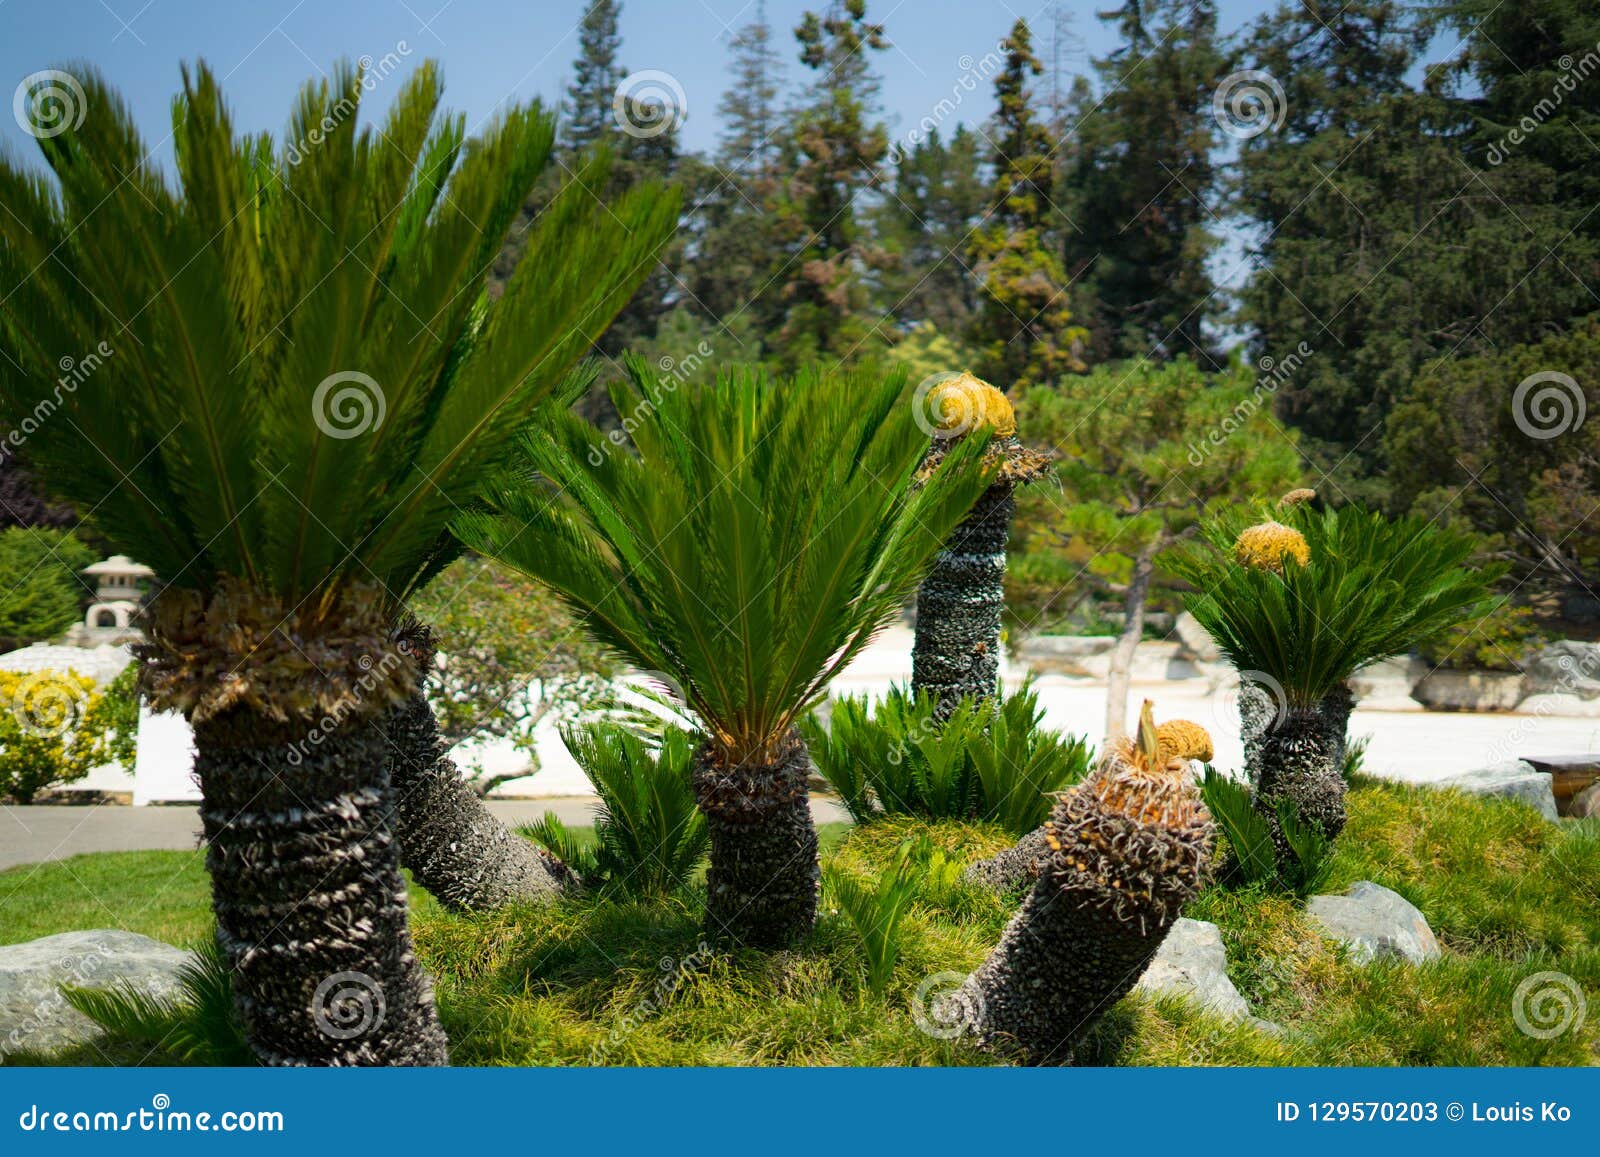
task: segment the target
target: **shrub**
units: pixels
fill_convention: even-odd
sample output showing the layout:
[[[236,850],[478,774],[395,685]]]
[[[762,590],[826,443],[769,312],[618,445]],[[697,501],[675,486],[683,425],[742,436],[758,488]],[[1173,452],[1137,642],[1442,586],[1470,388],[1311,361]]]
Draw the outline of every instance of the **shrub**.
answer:
[[[113,724],[92,679],[71,672],[40,671],[23,674],[0,670],[0,797],[9,797],[19,804],[30,804],[41,790],[82,779],[96,766],[108,760],[113,750],[107,734]]]
[[[8,577],[0,588],[0,649],[9,650],[35,641],[52,639],[79,619],[85,582],[77,573],[96,559],[95,552],[67,530],[15,527],[0,531],[0,573]]]
[[[820,774],[830,783],[858,824],[888,815],[911,815],[934,819],[974,819],[997,823],[1019,836],[1042,824],[1050,811],[1051,795],[1080,780],[1088,770],[1091,754],[1085,739],[1044,729],[1036,692],[1029,686],[1003,699],[997,708],[965,698],[943,722],[937,720],[935,699],[927,695],[913,697],[904,687],[894,686],[872,714],[865,696],[836,700],[827,729],[814,714],[801,724]]]
[[[824,873],[825,896],[830,897],[860,937],[867,964],[867,988],[873,995],[881,995],[886,989],[901,951],[901,925],[920,889],[919,878],[932,853],[931,846],[924,846],[919,860],[917,846],[908,841],[902,844],[895,856],[871,883],[832,866]]]
[[[1223,879],[1230,884],[1265,887],[1304,897],[1318,891],[1327,880],[1332,868],[1332,842],[1314,826],[1297,821],[1287,801],[1279,801],[1276,806],[1278,822],[1291,854],[1282,861],[1276,856],[1272,823],[1255,808],[1250,789],[1244,784],[1221,775],[1208,768],[1201,786],[1202,800],[1228,842]]]
[[[704,860],[710,842],[705,818],[697,809],[691,778],[694,737],[678,727],[664,727],[655,751],[633,730],[605,722],[562,730],[563,740],[600,795],[601,808],[594,825],[595,844],[586,847],[551,813],[528,830],[535,839],[591,883],[609,886],[632,895],[664,895],[684,886]]]

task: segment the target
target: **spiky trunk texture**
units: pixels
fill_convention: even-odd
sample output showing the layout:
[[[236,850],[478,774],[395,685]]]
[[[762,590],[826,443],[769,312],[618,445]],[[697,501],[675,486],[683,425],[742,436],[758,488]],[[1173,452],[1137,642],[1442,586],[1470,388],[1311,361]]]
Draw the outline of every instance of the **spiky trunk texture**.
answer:
[[[463,780],[449,757],[432,709],[420,691],[387,711],[382,726],[387,739],[402,865],[441,903],[455,911],[492,909],[514,901],[547,901],[576,883],[576,875],[557,860],[507,828]]]
[[[914,692],[928,691],[936,698],[936,716],[943,720],[965,694],[982,700],[993,696],[997,685],[1007,543],[1015,505],[1015,483],[1003,479],[990,486],[951,535],[919,589],[917,598],[912,683]]]
[[[807,786],[810,755],[798,731],[791,731],[784,739],[778,759],[770,763],[727,764],[705,744],[696,753],[693,772],[694,791],[710,831],[707,931],[753,947],[774,948],[790,945],[809,932],[815,923],[820,873],[817,834],[811,817]]]
[[[967,883],[1001,892],[1014,892],[1033,882],[1037,876],[1037,866],[1042,856],[1049,852],[1045,829],[1042,825],[1022,837],[1015,845],[990,858],[972,863],[962,875]]]
[[[945,1023],[968,1022],[983,1045],[1029,1064],[1065,1064],[1099,1018],[1136,984],[1185,904],[1199,891],[1210,859],[1214,836],[1209,815],[1192,801],[1142,817],[1108,805],[1099,782],[1090,781],[1061,797],[1046,828],[1047,849],[1037,860],[1038,880],[987,960],[952,997],[938,1017]]]
[[[234,999],[250,1045],[262,1062],[273,1065],[447,1065],[447,1041],[436,1017],[431,983],[413,954],[397,844],[390,823],[392,801],[382,737],[368,720],[353,719],[326,733],[277,722],[247,708],[235,708],[195,724],[196,760],[218,943],[232,968]]]
[[[1287,801],[1301,822],[1317,826],[1330,841],[1339,835],[1346,823],[1345,786],[1343,771],[1348,721],[1354,706],[1353,695],[1341,685],[1311,708],[1291,706],[1281,710],[1261,691],[1240,698],[1247,771],[1254,790],[1256,807],[1271,824],[1279,859],[1292,855],[1279,829],[1278,802]]]

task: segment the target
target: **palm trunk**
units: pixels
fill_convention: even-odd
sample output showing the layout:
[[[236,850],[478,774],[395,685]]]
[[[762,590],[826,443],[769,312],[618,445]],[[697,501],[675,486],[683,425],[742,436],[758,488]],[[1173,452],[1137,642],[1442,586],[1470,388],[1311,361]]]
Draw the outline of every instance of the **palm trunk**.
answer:
[[[433,711],[420,690],[404,702],[389,709],[382,724],[388,741],[402,863],[425,889],[448,908],[456,911],[489,909],[517,901],[537,902],[551,899],[576,882],[576,876],[559,861],[508,829],[467,785],[448,756]]]
[[[1108,742],[1121,738],[1126,732],[1127,701],[1131,680],[1131,669],[1137,646],[1141,639],[1148,591],[1154,570],[1155,545],[1142,548],[1134,560],[1133,569],[1124,599],[1125,615],[1123,628],[1110,656],[1107,687],[1106,737]]]
[[[791,731],[784,739],[780,756],[772,763],[750,763],[728,766],[705,744],[696,752],[693,777],[697,802],[707,821],[710,837],[710,864],[707,877],[707,928],[713,935],[726,936],[751,947],[776,948],[792,944],[810,931],[815,923],[820,872],[817,837],[810,810],[807,783],[810,756],[798,732]]]
[[[944,719],[964,695],[983,700],[993,696],[997,686],[1007,540],[1015,507],[1014,482],[1004,479],[990,486],[950,537],[920,587],[917,599],[912,683],[914,692],[928,691],[936,698],[936,718]]]
[[[1318,828],[1329,841],[1335,839],[1346,825],[1345,786],[1343,771],[1347,726],[1355,701],[1349,691],[1341,685],[1311,708],[1289,706],[1278,719],[1261,722],[1262,706],[1253,700],[1249,709],[1241,697],[1241,715],[1246,717],[1246,767],[1254,788],[1257,808],[1271,823],[1280,860],[1292,854],[1279,829],[1278,804],[1286,800],[1299,822]]]
[[[1128,789],[1100,775],[1060,799],[1046,828],[1046,849],[1036,860],[1038,881],[1004,932],[998,947],[936,1016],[943,1023],[969,1023],[981,1044],[1030,1064],[1065,1064],[1101,1016],[1134,986],[1184,906],[1199,891],[1214,843],[1210,818],[1186,792],[1173,801],[1143,800],[1141,785]]]
[[[964,871],[963,878],[967,883],[1001,892],[1014,892],[1033,882],[1037,877],[1039,863],[1048,850],[1046,827],[1041,826],[1021,837],[1015,845],[988,859],[975,862]]]
[[[353,719],[325,733],[284,724],[245,708],[235,708],[195,724],[196,770],[203,796],[202,812],[219,945],[232,968],[234,999],[251,1046],[262,1062],[273,1065],[440,1065],[448,1063],[447,1042],[434,1009],[431,983],[414,956],[407,923],[406,892],[390,818],[392,799],[381,734],[367,720]]]

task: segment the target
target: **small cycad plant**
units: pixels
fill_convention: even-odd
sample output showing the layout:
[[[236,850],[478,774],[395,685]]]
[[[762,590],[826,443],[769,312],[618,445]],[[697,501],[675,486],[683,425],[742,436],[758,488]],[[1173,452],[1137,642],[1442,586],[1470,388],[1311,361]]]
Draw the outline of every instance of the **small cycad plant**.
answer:
[[[664,896],[685,886],[706,858],[710,838],[704,816],[697,809],[692,783],[694,738],[682,728],[665,726],[654,748],[634,729],[606,720],[562,730],[563,740],[594,786],[601,802],[592,845],[583,841],[550,812],[527,830],[529,835],[577,872],[586,882],[632,895]]]
[[[183,965],[176,974],[177,992],[171,995],[153,995],[123,981],[105,989],[63,985],[60,992],[68,1004],[100,1027],[110,1038],[145,1046],[169,1060],[200,1066],[251,1066],[257,1063],[235,1009],[230,968],[216,942],[209,938],[195,947],[193,959]]]
[[[916,694],[894,685],[874,712],[865,696],[836,700],[828,727],[814,714],[801,723],[817,767],[859,824],[887,815],[912,815],[935,819],[979,820],[996,823],[1019,835],[1045,822],[1055,793],[1080,780],[1089,768],[1091,753],[1085,740],[1046,729],[1035,691],[1026,686],[996,705],[966,697],[943,707],[949,713],[941,720],[939,699],[925,692]]]
[[[1285,855],[1280,856],[1275,848],[1273,823],[1256,808],[1249,786],[1220,774],[1208,767],[1201,785],[1201,798],[1226,840],[1228,852],[1223,865],[1223,882],[1234,885],[1259,886],[1304,898],[1320,889],[1332,872],[1332,843],[1317,826],[1299,821],[1287,800],[1279,800],[1275,808],[1279,837],[1285,845]]]

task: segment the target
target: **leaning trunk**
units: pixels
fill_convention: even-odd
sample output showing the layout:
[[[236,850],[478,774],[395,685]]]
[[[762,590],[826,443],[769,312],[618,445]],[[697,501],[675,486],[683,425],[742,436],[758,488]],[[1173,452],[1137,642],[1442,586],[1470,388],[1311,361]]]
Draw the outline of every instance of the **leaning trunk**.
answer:
[[[1016,844],[990,858],[973,863],[963,873],[963,880],[972,885],[1006,893],[1016,892],[1037,880],[1040,861],[1049,852],[1047,826],[1041,826],[1021,837]]]
[[[536,902],[554,898],[577,878],[562,863],[511,831],[489,811],[484,801],[469,788],[448,756],[431,707],[420,691],[388,710],[382,726],[388,741],[402,863],[425,889],[445,906],[456,911],[489,909],[517,901]]]
[[[1108,741],[1119,739],[1126,733],[1126,712],[1133,660],[1142,635],[1147,594],[1153,574],[1154,547],[1146,547],[1136,556],[1124,601],[1125,616],[1122,630],[1110,656],[1107,689],[1107,713],[1105,734]]]
[[[442,1065],[448,1063],[446,1039],[437,1019],[430,981],[415,958],[407,925],[406,891],[390,816],[392,800],[382,736],[366,720],[349,720],[326,732],[282,723],[238,706],[195,723],[196,770],[203,796],[202,812],[218,942],[231,967],[234,1000],[250,1045],[263,1063],[274,1065]]]
[[[1038,878],[992,954],[936,1014],[941,1023],[966,1023],[984,1046],[1030,1064],[1065,1064],[1102,1015],[1136,984],[1183,907],[1201,888],[1212,853],[1214,834],[1210,818],[1198,799],[1181,758],[1154,768],[1137,762],[1126,741],[1091,779],[1061,797],[1044,829],[1044,849],[1031,861]]]
[[[1301,824],[1317,828],[1330,842],[1339,835],[1346,823],[1344,761],[1348,720],[1354,705],[1352,694],[1342,685],[1311,707],[1263,708],[1259,695],[1241,699],[1241,715],[1245,718],[1247,770],[1254,788],[1256,806],[1271,825],[1280,861],[1293,855],[1280,829],[1278,807],[1284,801]]]
[[[1004,479],[990,486],[948,540],[918,591],[912,677],[913,691],[933,694],[938,718],[945,719],[964,695],[982,700],[993,696],[997,686],[1007,540],[1015,507],[1014,482]]]
[[[708,931],[753,947],[774,948],[790,945],[809,932],[815,923],[819,880],[818,840],[810,812],[808,790],[809,754],[798,732],[792,730],[783,740],[778,757],[771,762],[732,763],[704,744],[695,755],[693,778],[697,802],[707,821],[710,837],[707,916]]]

